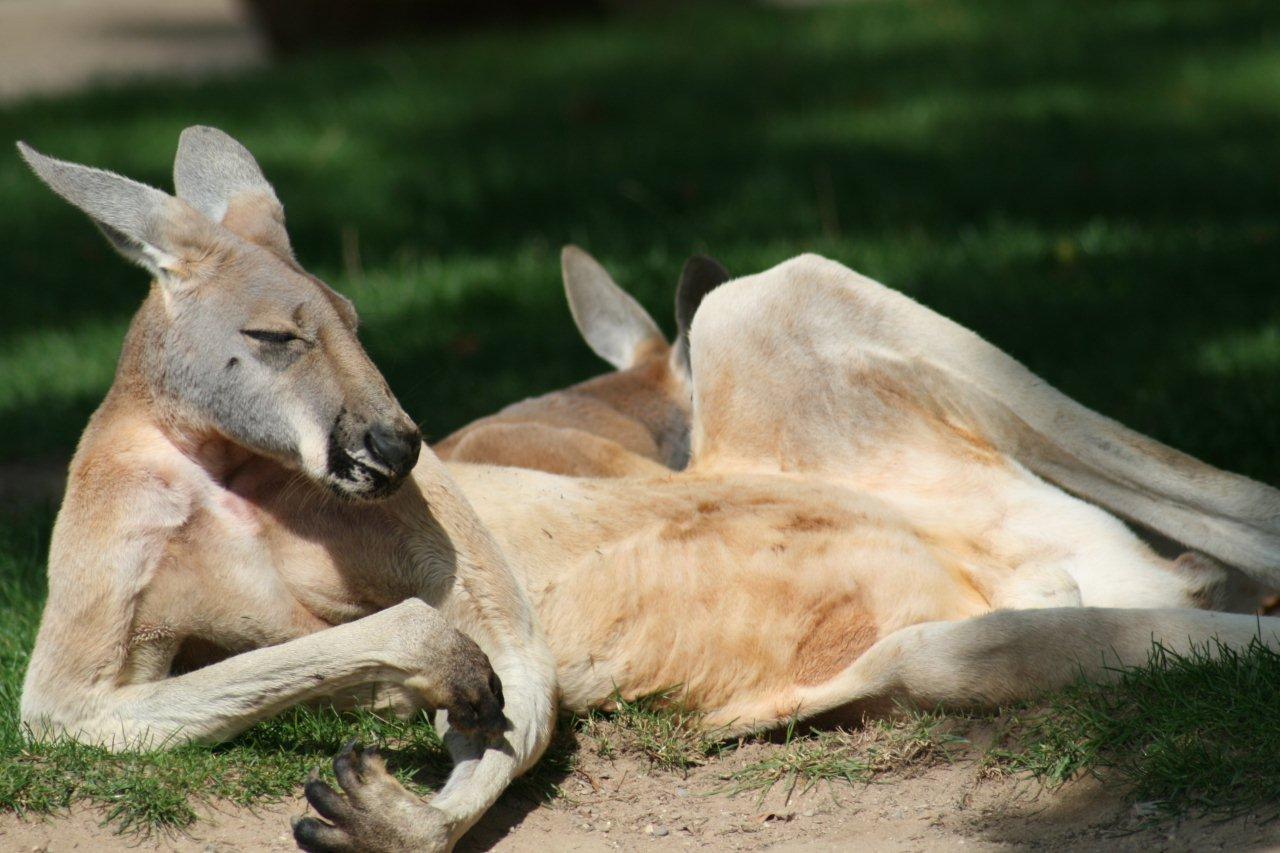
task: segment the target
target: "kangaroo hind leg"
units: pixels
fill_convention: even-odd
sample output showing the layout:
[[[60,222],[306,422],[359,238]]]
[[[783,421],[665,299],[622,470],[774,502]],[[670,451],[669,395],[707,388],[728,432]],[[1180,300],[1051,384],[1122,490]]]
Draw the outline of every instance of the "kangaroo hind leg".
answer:
[[[1280,618],[1184,609],[1048,608],[1000,611],[960,621],[926,623],[907,627],[881,639],[849,668],[825,684],[796,692],[797,716],[806,717],[838,711],[844,715],[886,711],[898,702],[922,707],[989,708],[1030,699],[1083,677],[1105,681],[1113,680],[1122,668],[1146,664],[1156,642],[1179,655],[1206,644],[1212,654],[1215,640],[1228,648],[1244,648],[1257,639],[1273,649],[1280,648]]]

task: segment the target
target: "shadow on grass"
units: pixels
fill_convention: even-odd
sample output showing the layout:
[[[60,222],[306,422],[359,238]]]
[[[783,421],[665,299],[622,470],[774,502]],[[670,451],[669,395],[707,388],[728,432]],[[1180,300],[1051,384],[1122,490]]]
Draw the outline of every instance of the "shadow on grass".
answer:
[[[1205,371],[1198,351],[1280,322],[1280,220],[1277,210],[1280,61],[1265,46],[1280,28],[1280,9],[1269,3],[1135,2],[1093,5],[954,1],[932,4],[863,4],[798,12],[717,6],[671,15],[403,44],[301,60],[228,82],[189,86],[142,86],[20,106],[0,114],[0,136],[24,137],[53,154],[113,168],[163,186],[178,131],[189,122],[215,123],[241,137],[257,154],[288,205],[293,240],[304,263],[356,298],[366,316],[364,339],[403,401],[435,437],[512,399],[577,379],[599,369],[570,324],[557,281],[556,249],[565,241],[587,244],[664,321],[676,267],[690,250],[709,249],[736,270],[755,271],[804,249],[817,249],[903,289],[990,337],[1084,402],[1222,465],[1275,481],[1278,354],[1248,371]],[[106,318],[120,327],[143,295],[142,276],[115,261],[92,228],[35,183],[12,156],[0,162],[0,226],[11,240],[0,260],[0,279],[12,281],[0,330],[23,340]],[[103,390],[104,378],[54,393],[40,385],[5,397],[2,386],[38,374],[35,346],[9,356],[0,345],[0,455],[65,454]],[[452,277],[462,289],[447,300],[411,298],[440,293]],[[71,355],[47,369],[83,369]]]

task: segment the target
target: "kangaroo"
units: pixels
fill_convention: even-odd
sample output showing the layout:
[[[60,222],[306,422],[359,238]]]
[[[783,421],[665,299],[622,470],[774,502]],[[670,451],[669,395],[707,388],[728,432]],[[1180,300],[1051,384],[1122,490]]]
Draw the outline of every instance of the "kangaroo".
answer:
[[[571,476],[657,476],[669,469],[680,470],[688,463],[692,378],[688,349],[688,330],[698,306],[706,294],[730,278],[718,261],[697,254],[686,260],[675,294],[676,342],[670,345],[652,318],[637,301],[620,288],[596,260],[576,246],[566,246],[561,257],[564,286],[574,322],[593,351],[616,369],[612,372],[542,396],[520,401],[462,428],[432,447],[441,460],[515,466]]]
[[[1191,608],[1229,608],[1220,561],[1276,587],[1280,554],[1280,492],[1196,461],[1077,405],[973,333],[832,261],[805,255],[707,294],[687,334],[693,372],[690,464],[656,477],[572,477],[512,467],[442,462],[428,449],[416,452],[409,425],[355,340],[353,311],[291,260],[279,205],[248,152],[216,130],[185,131],[174,168],[178,199],[114,175],[23,151],[39,176],[96,220],[111,240],[157,278],[126,340],[117,381],[79,447],[50,556],[50,595],[22,697],[27,725],[117,747],[223,739],[292,703],[386,684],[435,709],[457,765],[441,793],[425,802],[397,783],[374,752],[349,747],[334,759],[339,790],[314,780],[304,790],[317,815],[295,821],[294,838],[307,851],[446,850],[545,746],[556,705],[577,711],[679,685],[678,700],[726,736],[822,714],[854,718],[900,701],[958,705],[1016,701],[1085,673],[1108,678],[1116,665],[1145,662],[1154,638],[1177,651],[1204,640],[1279,645],[1280,620]],[[1116,517],[1138,522],[1194,551],[1166,560]],[[222,660],[181,673],[190,646],[219,649]],[[401,438],[381,450],[374,425]]]
[[[61,734],[116,749],[221,741],[295,703],[392,685],[412,701],[438,710],[456,766],[445,788],[394,843],[425,849],[450,846],[544,748],[554,721],[554,668],[528,602],[503,555],[435,456],[420,452],[420,434],[358,342],[353,304],[301,268],[292,254],[280,203],[249,152],[218,130],[195,126],[182,133],[175,162],[176,197],[112,173],[55,160],[19,143],[26,162],[56,193],[89,215],[113,246],[155,278],[129,328],[113,385],[80,440],[50,546],[48,597],[22,692],[21,717],[35,735]]]
[[[827,259],[804,255],[762,273],[726,283],[707,296],[689,332],[693,375],[692,458],[685,470],[656,477],[569,477],[511,467],[454,463],[447,467],[524,582],[555,658],[561,707],[579,712],[677,686],[676,701],[725,738],[802,719],[854,721],[906,701],[926,706],[989,706],[1026,699],[1080,676],[1113,679],[1118,667],[1145,663],[1155,640],[1179,654],[1212,638],[1237,649],[1255,641],[1280,648],[1280,619],[1218,611],[1252,604],[1235,600],[1224,562],[1273,587],[1280,575],[1280,493],[1268,486],[1212,468],[1083,408],[972,333],[895,292]],[[388,774],[377,755],[351,750],[336,758],[341,790],[317,786],[306,791],[320,817],[304,819],[328,840],[307,850],[347,850],[375,814],[410,824],[421,804]],[[1153,551],[1118,515],[1193,549],[1171,560]]]

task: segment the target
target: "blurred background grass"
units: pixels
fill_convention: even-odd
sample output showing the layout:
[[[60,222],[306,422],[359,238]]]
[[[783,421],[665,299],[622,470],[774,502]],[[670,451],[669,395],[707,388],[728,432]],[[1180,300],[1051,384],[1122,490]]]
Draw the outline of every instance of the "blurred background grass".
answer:
[[[218,82],[142,84],[11,106],[0,112],[0,139],[25,139],[50,154],[113,169],[166,188],[177,133],[189,123],[217,124],[253,149],[286,205],[295,246],[305,266],[354,298],[364,317],[362,339],[431,439],[515,399],[601,371],[571,325],[558,282],[557,250],[571,240],[591,250],[670,328],[669,301],[679,263],[690,251],[710,251],[738,273],[757,271],[803,250],[817,250],[905,291],[980,332],[1081,401],[1218,465],[1274,482],[1280,479],[1280,146],[1280,6],[1268,0],[1126,0],[1122,2],[941,0],[827,5],[802,10],[713,4],[668,13],[565,22],[309,55]],[[146,291],[144,274],[119,262],[83,217],[46,191],[11,154],[0,156],[0,283],[0,461],[65,457],[110,380],[124,325]]]

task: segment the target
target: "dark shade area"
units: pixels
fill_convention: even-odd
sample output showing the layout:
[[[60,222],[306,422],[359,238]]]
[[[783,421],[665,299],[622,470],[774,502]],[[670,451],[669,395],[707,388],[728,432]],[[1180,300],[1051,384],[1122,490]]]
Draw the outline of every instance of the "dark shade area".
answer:
[[[306,57],[227,82],[133,87],[9,109],[0,115],[0,137],[27,139],[50,154],[111,168],[165,187],[178,131],[194,122],[220,125],[254,149],[285,202],[302,262],[355,299],[364,316],[363,338],[403,401],[433,439],[507,402],[604,370],[577,338],[559,289],[557,251],[568,240],[592,250],[671,330],[670,301],[680,264],[690,252],[707,251],[736,272],[758,270],[805,250],[819,251],[903,290],[980,332],[1083,402],[1221,466],[1280,481],[1280,148],[1280,6],[1272,2],[862,2],[800,11],[704,4],[678,13],[547,24],[532,35],[513,29]],[[115,259],[92,226],[42,188],[12,156],[0,158],[0,278],[6,290],[0,324],[0,454],[7,457],[65,455],[105,387],[124,322],[144,294],[144,275]]]
[[[241,0],[275,50],[284,54],[316,48],[371,43],[412,34],[440,35],[466,29],[551,20],[574,15],[600,14],[608,4],[602,0],[446,0],[361,0]]]

